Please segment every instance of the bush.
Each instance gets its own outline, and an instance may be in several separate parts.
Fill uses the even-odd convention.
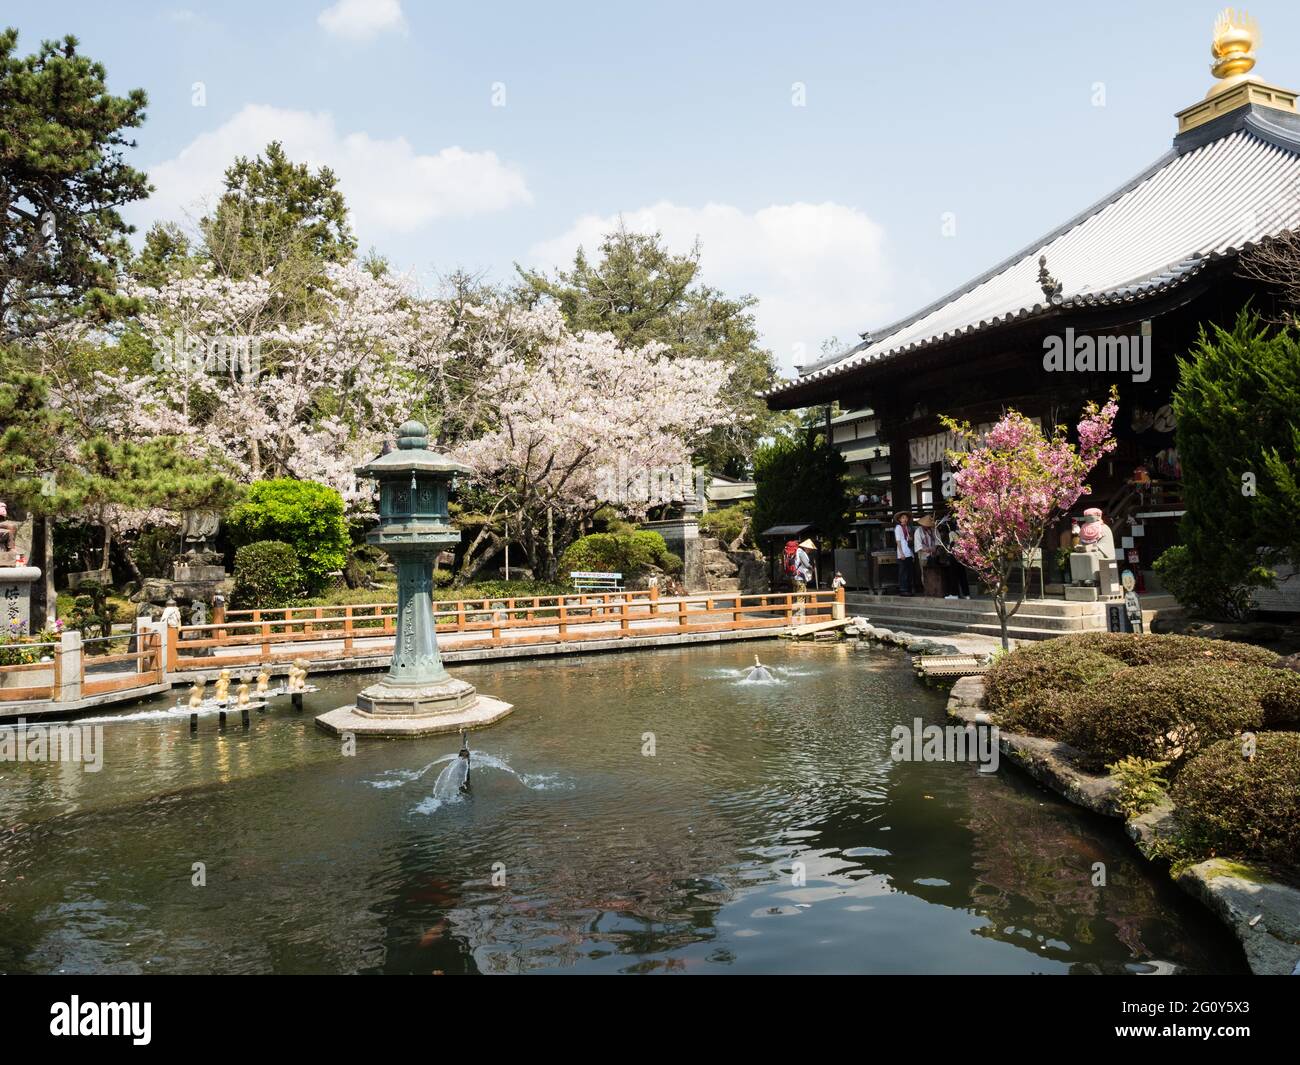
[[[987,704],[1003,729],[1065,739],[1065,717],[1075,696],[1125,667],[1163,667],[1199,664],[1238,665],[1242,670],[1241,679],[1250,683],[1270,726],[1300,720],[1300,684],[1280,678],[1284,671],[1260,671],[1278,659],[1275,653],[1250,645],[1187,636],[1093,632],[1066,636],[1024,647],[996,659],[986,679]]]
[[[1197,614],[1212,618],[1237,620],[1246,616],[1251,608],[1254,587],[1272,584],[1271,573],[1264,566],[1252,565],[1242,571],[1214,557],[1207,559],[1194,556],[1192,549],[1185,545],[1176,545],[1163,552],[1153,566],[1163,585],[1179,602]]]
[[[248,544],[238,549],[235,558],[235,581],[231,599],[232,607],[245,608],[276,608],[289,605],[301,593],[303,581],[296,554],[292,546],[281,541],[267,540]]]
[[[1186,845],[1202,854],[1256,858],[1296,866],[1300,858],[1300,733],[1278,732],[1258,734],[1254,759],[1244,758],[1242,740],[1232,739],[1213,744],[1188,762],[1174,783],[1171,793]]]
[[[1300,675],[1286,668],[1266,668],[1258,670],[1259,684],[1259,697],[1263,713],[1264,728],[1295,728],[1300,725]]]
[[[1153,806],[1165,796],[1168,783],[1162,774],[1168,763],[1140,758],[1128,757],[1106,766],[1119,788],[1118,805],[1127,818],[1137,816]]]
[[[750,515],[752,504],[742,502],[729,507],[714,510],[701,514],[698,519],[700,531],[708,536],[717,538],[726,547],[744,537],[742,544],[752,543],[752,531],[750,525]]]
[[[227,518],[227,527],[231,540],[240,546],[262,541],[279,541],[290,545],[295,554],[302,581],[310,592],[318,592],[329,585],[331,573],[343,570],[350,542],[344,515],[344,502],[336,490],[315,482],[284,478],[257,482],[250,486],[244,500],[231,509]]]
[[[1060,736],[1063,729],[1064,698],[1091,683],[1111,675],[1123,667],[1121,663],[1098,651],[1080,646],[1071,638],[1062,638],[1020,648],[997,658],[986,677],[986,697],[988,710],[997,714],[999,727],[1007,730],[1047,736]]]
[[[1190,636],[1150,634],[1127,634],[1103,632],[1089,632],[1048,641],[1048,645],[1065,644],[1106,655],[1128,666],[1165,665],[1200,662],[1223,663],[1237,663],[1265,666],[1276,662],[1278,654],[1248,644]]]
[[[559,561],[559,574],[563,577],[574,571],[618,572],[628,579],[639,575],[654,565],[668,573],[679,573],[683,565],[680,558],[668,550],[662,535],[651,531],[613,533],[595,533],[578,539],[565,550]]]
[[[1176,766],[1207,745],[1261,725],[1263,714],[1258,696],[1259,678],[1250,676],[1253,671],[1239,665],[1200,663],[1153,667],[1124,667],[1069,697],[1063,709],[1060,737],[1080,750],[1091,764],[1098,766],[1130,756],[1168,762]]]

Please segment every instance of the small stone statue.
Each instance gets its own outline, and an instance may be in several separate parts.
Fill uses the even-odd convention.
[[[204,700],[206,682],[200,678],[193,683],[188,702],[189,708],[193,711],[198,710]]]
[[[294,692],[302,692],[306,686],[307,670],[307,663],[305,659],[299,658],[294,660],[290,670],[289,691]]]
[[[218,702],[223,703],[228,702],[228,697],[230,682],[230,670],[222,670],[215,684],[215,697]]]
[[[250,684],[246,676],[241,678],[237,691],[237,705],[243,707],[247,705],[249,701]]]
[[[268,692],[269,674],[264,667],[257,675],[256,680],[256,693],[260,696],[264,695]]]

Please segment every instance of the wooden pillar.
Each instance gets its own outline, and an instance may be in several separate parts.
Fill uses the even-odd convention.
[[[932,501],[932,510],[937,519],[945,514],[947,510],[947,502],[942,493],[944,463],[936,461],[930,464],[929,476]]]
[[[902,434],[897,434],[890,438],[890,489],[893,502],[892,507],[893,512],[912,509],[912,492],[910,470],[910,452],[908,438]]]

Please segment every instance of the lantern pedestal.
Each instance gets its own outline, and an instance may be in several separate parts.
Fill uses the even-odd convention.
[[[485,727],[512,713],[513,705],[475,692],[473,686],[466,685],[473,694],[470,704],[458,710],[404,713],[399,711],[372,713],[364,711],[358,706],[344,706],[318,716],[315,721],[321,728],[338,735],[349,733],[359,736],[394,737],[416,737]],[[375,685],[369,691],[383,686]],[[421,703],[413,702],[415,708]]]
[[[341,707],[315,718],[319,726],[335,734],[410,737],[478,728],[500,720],[513,709],[512,705],[478,693],[474,686],[447,673],[438,650],[433,612],[432,561],[440,551],[458,542],[461,534],[448,523],[447,503],[449,482],[456,472],[469,472],[469,468],[427,448],[427,432],[421,423],[409,420],[398,429],[398,447],[355,471],[378,480],[380,488],[380,525],[367,534],[367,542],[386,551],[395,561],[398,581],[397,630],[392,662],[387,678],[360,691],[354,706]]]

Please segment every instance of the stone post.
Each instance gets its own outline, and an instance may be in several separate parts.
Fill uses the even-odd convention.
[[[41,630],[42,624],[32,622],[32,586],[41,576],[41,569],[32,566],[0,565],[0,610],[4,611],[0,619],[0,631],[8,631],[16,625],[29,635]]]
[[[79,700],[82,696],[82,636],[78,630],[70,630],[61,633],[58,651],[59,657],[59,667],[56,673],[59,683],[58,689],[54,694],[56,700],[62,702]]]

